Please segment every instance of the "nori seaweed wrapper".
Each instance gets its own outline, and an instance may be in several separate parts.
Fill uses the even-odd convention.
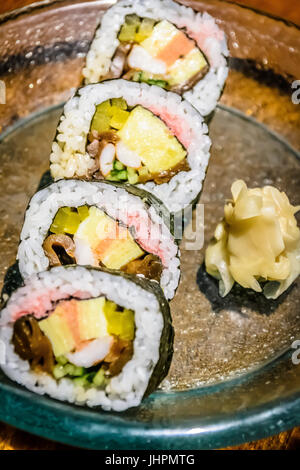
[[[122,276],[140,286],[144,289],[154,293],[159,302],[164,322],[159,351],[159,359],[155,367],[150,379],[144,396],[151,394],[158,386],[168,373],[173,355],[174,330],[172,324],[169,304],[158,282],[141,277],[117,271],[110,270],[103,267],[93,268],[118,276]],[[119,183],[103,182],[108,185],[112,185],[124,189],[132,195],[140,197],[146,205],[154,207],[172,233],[174,226],[174,219],[170,217],[170,213],[160,200],[148,192],[131,185]],[[2,307],[6,302],[13,292],[24,284],[22,277],[19,270],[19,264],[17,260],[13,265],[9,267],[5,275],[3,286],[1,293]],[[49,170],[43,174],[38,186],[37,191],[41,190],[54,182]]]
[[[164,205],[157,197],[146,191],[126,183],[119,183],[95,180],[95,182],[100,182],[104,184],[124,189],[129,193],[142,199],[142,200],[148,207],[153,206],[165,224],[172,234],[174,233],[174,223],[175,219],[173,215],[169,213],[168,209]],[[18,261],[16,261],[13,265],[8,268],[4,278],[4,284],[1,292],[2,302],[4,301],[6,296],[10,296],[12,292],[23,284],[22,277],[20,273]],[[37,192],[54,183],[54,181],[49,170],[42,175],[36,191]],[[26,212],[25,210],[24,219]],[[29,207],[30,201],[28,205]]]
[[[13,265],[8,268],[5,274],[1,294],[1,299],[2,303],[5,303],[6,301],[11,295],[14,291],[23,285],[23,280],[21,274],[19,270],[19,264],[17,260]]]

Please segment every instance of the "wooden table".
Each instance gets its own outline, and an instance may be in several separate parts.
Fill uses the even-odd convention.
[[[0,450],[58,450],[69,449],[69,447],[65,446],[40,438],[33,436],[28,433],[20,431],[10,426],[0,423]],[[246,450],[293,450],[300,449],[300,426],[290,431],[281,433],[276,436],[227,449]],[[284,18],[300,25],[300,4],[299,0],[265,0],[238,0],[237,3],[253,7]],[[0,14],[10,10],[30,4],[32,0],[2,0],[0,6]]]

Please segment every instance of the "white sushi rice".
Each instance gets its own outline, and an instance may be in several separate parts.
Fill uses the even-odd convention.
[[[151,376],[159,357],[159,348],[164,322],[159,303],[155,295],[123,277],[95,270],[77,266],[65,268],[61,267],[53,268],[49,271],[35,275],[25,281],[25,285],[14,292],[6,306],[0,314],[0,339],[5,345],[5,351],[4,364],[0,366],[8,377],[32,391],[41,395],[47,394],[56,399],[69,402],[92,407],[99,406],[106,410],[122,411],[130,407],[139,405],[147,388]],[[103,391],[95,387],[88,389],[75,385],[71,379],[63,378],[57,381],[46,373],[37,373],[30,369],[29,363],[21,358],[16,354],[12,343],[13,323],[20,313],[31,314],[30,305],[40,305],[42,292],[43,307],[53,308],[53,302],[75,296],[79,298],[92,298],[103,296],[124,308],[131,309],[135,312],[135,325],[136,329],[133,355],[119,374],[111,379]],[[39,317],[47,312],[47,308],[43,312],[39,312]]]
[[[25,215],[25,219],[20,238],[21,239],[18,251],[19,268],[23,279],[49,268],[49,260],[45,254],[42,246],[55,216],[60,207],[78,207],[84,205],[95,206],[103,210],[110,216],[125,223],[125,219],[119,219],[123,215],[119,212],[123,210],[128,214],[138,214],[139,219],[148,221],[151,231],[149,237],[150,241],[159,246],[159,252],[164,254],[163,270],[160,283],[165,296],[169,299],[173,297],[179,281],[180,273],[179,250],[169,230],[153,207],[148,207],[140,198],[129,193],[124,189],[105,183],[74,180],[61,180],[36,193],[31,200]]]
[[[199,47],[205,54],[210,65],[210,69],[206,76],[191,89],[182,95],[204,116],[209,115],[215,108],[222,92],[228,73],[227,61],[228,51],[225,35],[218,27],[213,17],[206,12],[202,13],[196,12],[190,8],[169,0],[121,0],[105,13],[97,30],[86,59],[86,65],[83,71],[86,84],[99,82],[106,76],[109,71],[114,54],[120,43],[117,37],[121,27],[125,21],[125,16],[129,14],[136,14],[140,17],[151,18],[158,21],[166,20],[173,24],[180,29],[186,29],[188,35],[196,41]],[[204,39],[199,41],[199,32],[204,32]]]
[[[93,116],[97,105],[111,98],[123,97],[130,107],[140,105],[150,110],[154,107],[174,119],[179,125],[186,141],[187,159],[191,170],[178,173],[167,183],[156,185],[153,181],[137,186],[147,190],[156,195],[172,213],[184,208],[194,200],[201,190],[210,155],[209,151],[211,142],[207,134],[208,129],[201,116],[190,104],[175,93],[168,92],[158,87],[121,80],[111,80],[99,84],[89,85],[78,90],[78,94],[69,100],[66,104],[58,128],[58,132],[52,147],[52,152],[50,156],[50,164],[51,173],[54,179],[71,178],[84,178],[95,165],[95,161],[86,150],[87,136],[89,132]]]

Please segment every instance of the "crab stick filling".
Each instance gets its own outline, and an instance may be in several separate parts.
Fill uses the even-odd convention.
[[[20,317],[14,324],[12,341],[16,352],[22,359],[27,360],[35,371],[46,372],[58,380],[64,377],[70,378],[78,385],[104,387],[111,376],[117,375],[132,356],[135,333],[134,311],[123,308],[103,297],[84,300],[73,299],[61,301],[45,318],[39,320],[31,314]]]

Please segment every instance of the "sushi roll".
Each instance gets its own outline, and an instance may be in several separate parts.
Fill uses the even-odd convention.
[[[49,271],[37,274],[26,280],[24,285],[15,291],[0,314],[0,339],[5,345],[5,356],[1,367],[7,376],[37,394],[47,394],[59,400],[92,407],[100,406],[106,410],[122,411],[140,404],[142,398],[155,390],[168,371],[173,351],[173,331],[168,303],[164,297],[159,286],[137,278],[133,280],[127,275],[78,266],[53,268]]]
[[[198,13],[191,9],[170,0],[121,0],[104,14],[87,56],[86,63],[83,73],[85,84],[94,83],[112,78],[123,78],[134,81],[154,84],[182,95],[204,116],[209,115],[215,108],[222,92],[228,73],[227,60],[228,52],[225,34],[217,25],[214,19],[208,13]]]
[[[207,126],[198,112],[186,101],[177,95],[155,86],[119,80],[112,80],[99,84],[89,85],[78,90],[77,94],[66,104],[59,124],[50,159],[51,176],[56,180],[64,178],[93,179],[123,182],[143,188],[157,196],[171,212],[179,211],[192,202],[200,192],[209,158],[210,142]]]
[[[117,270],[133,275],[138,275],[160,283],[165,295],[169,300],[173,297],[179,281],[180,274],[179,249],[163,218],[163,208],[160,203],[144,191],[133,188],[136,195],[132,194],[129,190],[106,182],[90,182],[75,180],[61,180],[37,192],[30,201],[25,217],[18,253],[19,269],[23,279],[54,266],[73,264],[87,265]]]

